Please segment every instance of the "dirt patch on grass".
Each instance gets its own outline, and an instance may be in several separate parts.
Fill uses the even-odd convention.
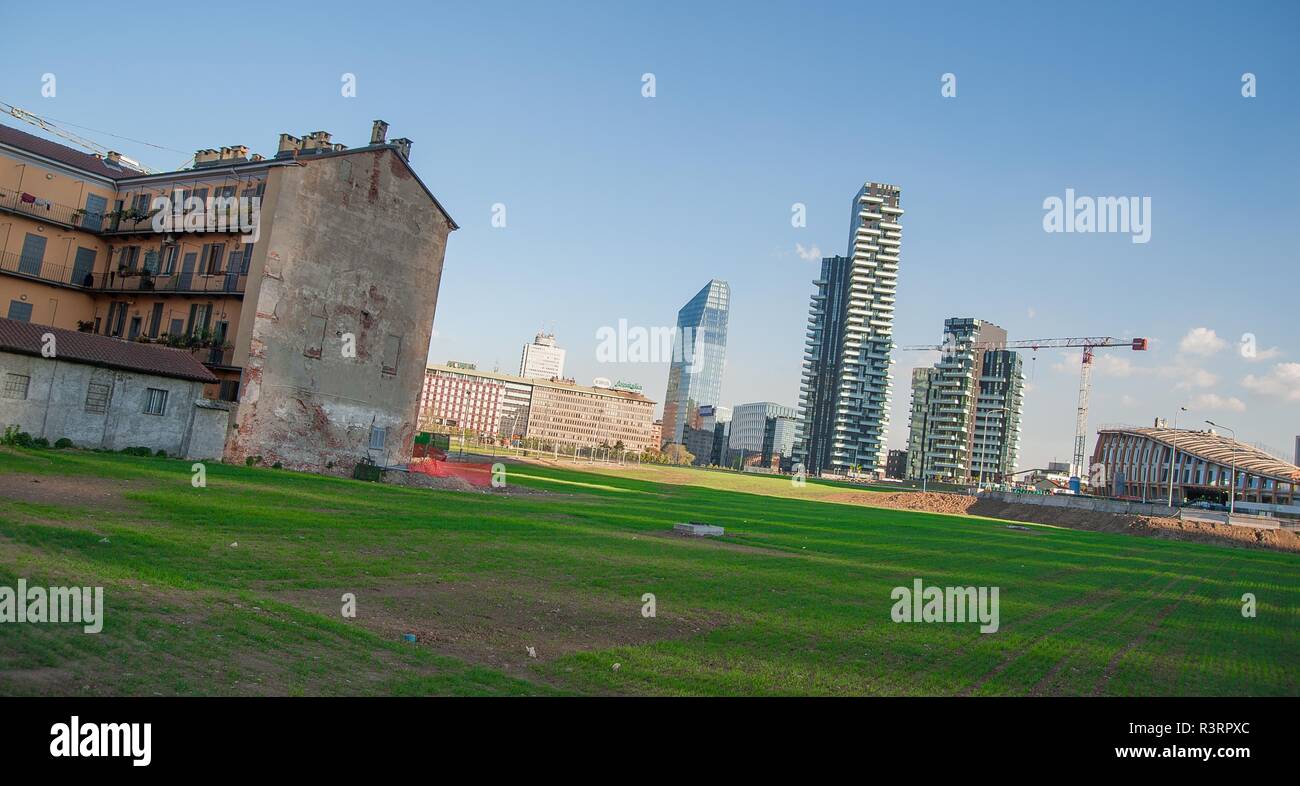
[[[62,507],[79,506],[117,510],[129,508],[131,504],[123,496],[124,492],[132,490],[131,481],[80,476],[14,474],[14,475],[0,475],[0,498]]]
[[[477,486],[459,477],[437,477],[417,472],[395,472],[385,472],[384,483],[411,488],[423,488],[454,491],[515,496],[520,495],[551,495],[550,491],[508,483],[501,487]]]
[[[477,576],[464,581],[417,584],[383,583],[365,587],[280,591],[275,598],[313,612],[341,618],[341,596],[347,591],[356,595],[356,618],[347,620],[392,640],[401,640],[405,634],[415,635],[415,645],[431,647],[435,652],[533,679],[532,666],[575,653],[691,637],[719,626],[725,621],[716,616],[677,607],[666,598],[659,598],[655,618],[643,617],[640,593],[615,598],[601,592],[586,593],[571,587],[550,587],[530,579]]]

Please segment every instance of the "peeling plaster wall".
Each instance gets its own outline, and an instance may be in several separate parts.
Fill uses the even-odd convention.
[[[426,360],[450,223],[393,150],[383,149],[305,161],[303,166],[278,168],[268,189],[263,235],[250,277],[259,279],[246,295],[245,320],[251,320],[250,346],[235,426],[226,445],[226,460],[241,463],[250,455],[294,469],[347,473],[364,456],[383,464],[405,463],[410,460]],[[386,428],[385,449],[369,450],[372,426]],[[392,374],[384,370],[385,353],[400,341]],[[345,333],[355,335],[355,357],[345,356]]]

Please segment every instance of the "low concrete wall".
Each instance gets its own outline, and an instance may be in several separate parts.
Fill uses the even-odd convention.
[[[994,491],[981,495],[985,498],[1015,504],[1023,504],[1084,510],[1121,515],[1139,515],[1169,517],[1177,515],[1177,510],[1166,505],[1056,494],[1041,495],[1016,493],[1003,491]]]

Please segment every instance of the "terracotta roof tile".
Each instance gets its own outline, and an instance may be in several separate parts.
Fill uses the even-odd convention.
[[[111,179],[117,179],[141,175],[142,173],[125,166],[115,165],[96,155],[85,152],[0,124],[0,143],[15,147],[45,158],[54,160],[79,169]]]
[[[0,351],[40,356],[46,332],[54,334],[56,358],[61,361],[80,363],[146,374],[212,383],[220,381],[188,351],[63,329],[0,318]]]

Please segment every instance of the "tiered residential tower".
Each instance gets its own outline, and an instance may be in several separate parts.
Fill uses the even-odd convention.
[[[980,319],[953,318],[946,320],[942,359],[931,369],[915,369],[912,378],[912,401],[907,464],[909,478],[964,483],[971,481],[999,482],[1015,471],[1018,453],[1023,393],[1022,361],[1018,353],[1004,349],[1007,338],[1006,330]]]
[[[824,258],[810,308],[799,412],[802,433],[794,454],[810,475],[884,472],[889,411],[892,329],[901,237],[901,190],[895,185],[867,182],[853,198],[848,256]]]

